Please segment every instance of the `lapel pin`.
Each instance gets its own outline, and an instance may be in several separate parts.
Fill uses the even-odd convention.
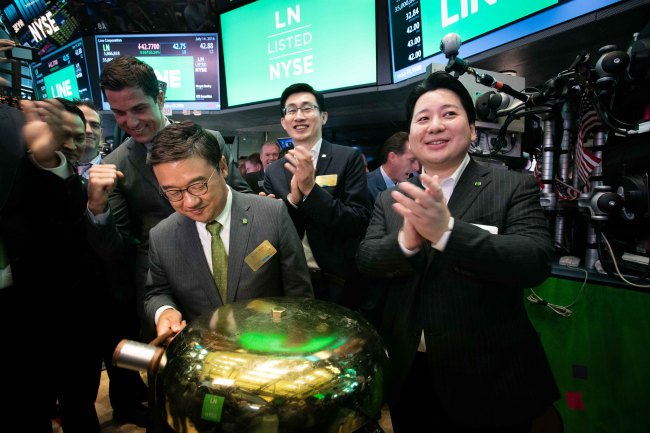
[[[325,158],[327,155],[326,154],[322,154],[321,157]]]
[[[474,186],[479,187],[481,186],[481,181],[476,181],[475,183],[474,181]]]
[[[246,225],[248,223],[248,219],[246,218],[242,218],[242,224]]]

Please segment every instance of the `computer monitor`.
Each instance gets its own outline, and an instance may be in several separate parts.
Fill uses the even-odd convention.
[[[227,103],[228,107],[277,99],[288,85],[298,82],[307,82],[319,91],[324,91],[376,84],[377,78],[376,22],[375,0],[339,0],[296,2],[292,0],[259,0],[221,14],[221,23]]]
[[[71,100],[75,98],[82,99],[93,99],[87,62],[87,52],[82,37],[42,57],[41,62],[31,65],[34,89],[36,99],[40,99],[60,97]]]
[[[221,109],[219,74],[219,58],[218,35],[214,33],[195,33],[191,34],[151,34],[95,35],[98,65],[100,73],[108,62],[119,56],[130,55],[142,60],[153,68],[159,80],[166,83],[165,107],[178,111],[191,110],[211,111]],[[102,109],[109,110],[110,106],[102,94]]]

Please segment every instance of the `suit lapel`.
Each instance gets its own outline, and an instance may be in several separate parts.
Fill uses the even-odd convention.
[[[248,249],[249,238],[253,224],[254,216],[250,210],[251,205],[243,194],[232,191],[233,196],[231,212],[229,249],[228,266],[228,303],[234,301],[239,285],[246,252]]]
[[[199,238],[195,222],[187,217],[181,217],[178,230],[176,231],[177,241],[182,256],[190,263],[196,264],[200,270],[199,274],[192,276],[199,281],[209,299],[213,300],[215,305],[220,305],[218,291],[211,271],[206,259],[201,242]]]
[[[332,159],[332,154],[333,148],[332,144],[324,140],[323,140],[321,144],[321,148],[318,157],[316,168],[316,176],[326,174]]]
[[[488,169],[471,160],[470,161],[457,183],[451,196],[448,205],[451,214],[456,218],[462,218],[475,201],[478,195],[491,181]]]
[[[157,190],[159,189],[159,185],[151,167],[147,163],[146,165],[147,150],[146,146],[140,143],[135,142],[132,138],[127,145],[130,151],[128,157],[133,166],[141,173],[145,180],[151,184]]]

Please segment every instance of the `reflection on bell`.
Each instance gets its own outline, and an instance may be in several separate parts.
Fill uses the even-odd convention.
[[[166,364],[156,377],[157,410],[176,432],[289,433],[352,433],[378,417],[384,398],[385,374],[387,370],[387,356],[382,340],[372,326],[358,314],[336,304],[312,299],[284,298],[266,298],[225,305],[191,323],[171,341],[166,350]]]

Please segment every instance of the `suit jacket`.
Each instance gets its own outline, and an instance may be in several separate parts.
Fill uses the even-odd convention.
[[[259,171],[257,172],[248,173],[244,175],[244,179],[255,194],[257,194],[263,190],[264,175],[264,171]]]
[[[316,184],[306,199],[296,207],[287,202],[287,196],[290,192],[291,173],[284,168],[286,156],[268,166],[265,173],[264,186],[266,192],[284,200],[300,237],[306,232],[308,240],[316,261],[322,270],[345,278],[355,272],[354,256],[359,243],[364,234],[370,217],[371,205],[368,198],[366,176],[361,154],[353,148],[341,146],[323,140],[316,168]],[[327,174],[329,180],[335,180],[334,185],[319,184]]]
[[[380,192],[387,189],[386,183],[383,177],[379,166],[376,169],[368,173],[367,177],[368,191],[373,203],[375,201]]]
[[[148,256],[149,240],[149,232],[154,226],[174,212],[173,208],[159,192],[159,185],[151,167],[146,164],[147,148],[130,137],[126,141],[103,159],[103,164],[114,164],[124,173],[124,177],[109,196],[110,213],[106,224],[94,224],[89,222],[89,239],[93,248],[107,260],[113,260],[130,253],[130,249],[136,248],[135,279],[137,300],[140,317],[143,317],[143,292],[149,264]],[[239,173],[236,162],[231,159],[229,150],[219,132],[212,131],[218,139],[224,156],[229,163],[229,183],[235,189],[250,193],[250,189]]]
[[[455,223],[443,253],[426,244],[415,256],[406,259],[396,238],[404,220],[391,208],[394,201],[388,192],[380,194],[365,238],[359,248],[357,260],[361,272],[387,278],[386,306],[381,317],[380,331],[387,345],[392,366],[394,397],[399,398],[400,388],[417,350],[422,329],[425,335],[428,363],[435,392],[449,414],[469,425],[486,426],[532,418],[550,405],[559,395],[538,336],[527,316],[522,300],[522,289],[540,284],[549,274],[553,249],[545,217],[539,203],[539,189],[531,177],[519,173],[483,167],[471,160],[456,185],[448,204]],[[496,236],[473,224],[489,225],[499,228]],[[419,177],[408,181],[422,188]]]
[[[14,108],[4,104],[0,104],[0,130],[3,136],[0,145],[0,211],[2,210],[10,194],[17,172],[19,165],[19,161],[26,152],[25,146],[22,143],[20,134],[23,123],[23,117],[21,112]]]
[[[232,190],[233,195],[229,242],[227,303],[248,299],[274,296],[313,297],[313,293],[306,261],[300,240],[289,219],[284,205],[278,201],[249,194],[242,194]],[[223,304],[205,256],[194,221],[176,212],[151,230],[150,243],[150,268],[145,292],[145,306],[148,319],[153,323],[155,312],[163,305],[173,306],[183,314],[184,319],[190,321],[202,314],[213,310]],[[243,260],[265,240],[269,241],[278,252],[255,272]]]

